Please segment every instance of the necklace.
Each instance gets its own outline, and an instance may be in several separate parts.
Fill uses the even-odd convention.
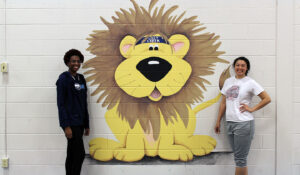
[[[72,75],[71,75],[74,80],[76,80],[77,77],[78,77],[78,81],[80,81],[80,78],[81,77],[77,76],[77,73],[75,77]]]

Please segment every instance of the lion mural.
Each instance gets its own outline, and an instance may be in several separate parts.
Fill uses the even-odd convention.
[[[117,141],[104,138],[95,138],[90,141],[90,155],[95,159],[102,161],[108,161],[114,158],[118,160],[131,162],[140,160],[145,156],[158,156],[164,159],[185,161],[192,160],[194,155],[199,156],[208,154],[217,146],[214,138],[204,135],[194,135],[196,123],[196,113],[217,101],[219,96],[192,109],[191,106],[202,101],[205,84],[211,83],[202,77],[214,73],[214,64],[218,62],[223,63],[228,62],[218,57],[225,52],[217,51],[221,43],[215,41],[219,38],[214,33],[196,34],[205,29],[194,16],[183,19],[184,13],[177,16],[171,15],[178,6],[174,6],[166,10],[164,5],[160,7],[155,7],[158,0],[151,0],[148,10],[138,5],[135,1],[131,0],[135,9],[126,10],[122,9],[112,17],[113,24],[100,17],[109,30],[94,31],[89,39],[90,45],[87,50],[97,56],[86,62],[83,68],[91,68],[84,73],[88,75],[87,80],[93,85],[99,85],[92,95],[100,94],[97,102],[102,102],[102,106],[107,108],[105,119]]]

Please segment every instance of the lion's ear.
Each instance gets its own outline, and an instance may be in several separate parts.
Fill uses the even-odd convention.
[[[182,58],[186,55],[188,51],[190,46],[190,42],[188,38],[185,36],[181,34],[174,34],[176,35],[172,35],[169,39],[169,41],[171,45],[173,50],[173,54],[178,57],[181,58]]]
[[[135,45],[136,39],[134,37],[127,35],[129,36],[124,37],[121,42],[120,45],[120,53],[121,53],[123,57],[128,58],[129,55],[133,49],[134,43]]]

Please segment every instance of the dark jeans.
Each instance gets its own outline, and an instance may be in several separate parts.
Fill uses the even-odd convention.
[[[66,171],[66,175],[80,175],[82,164],[84,160],[85,156],[85,151],[82,136],[83,138],[84,127],[82,126],[71,126],[72,134],[72,138],[70,139],[68,139],[67,151],[67,155],[65,165]]]

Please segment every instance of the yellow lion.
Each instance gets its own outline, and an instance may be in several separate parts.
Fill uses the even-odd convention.
[[[90,141],[90,155],[95,159],[102,161],[108,161],[114,158],[118,160],[130,162],[140,160],[145,156],[158,156],[164,159],[188,161],[193,159],[193,155],[200,156],[208,154],[215,148],[216,142],[214,138],[204,135],[194,135],[196,123],[196,113],[216,102],[219,96],[192,109],[190,106],[203,100],[204,83],[210,83],[201,76],[213,74],[214,63],[221,62],[226,63],[228,62],[217,57],[224,53],[217,50],[220,43],[214,44],[219,37],[212,33],[196,34],[206,28],[199,28],[200,24],[195,16],[183,19],[184,13],[178,16],[171,16],[171,14],[178,6],[174,6],[164,11],[164,4],[161,8],[157,7],[151,12],[158,0],[151,0],[148,10],[137,5],[135,1],[131,0],[135,8],[128,11],[121,8],[121,12],[116,12],[117,17],[112,17],[114,23],[110,23],[101,17],[102,21],[107,25],[108,30],[101,30],[91,34],[89,51],[97,56],[85,63],[84,68],[93,68],[85,73],[90,75],[86,81],[93,81],[91,85],[99,85],[92,95],[101,93],[98,102],[102,102],[102,106],[107,108],[105,119],[116,139],[95,138]]]

